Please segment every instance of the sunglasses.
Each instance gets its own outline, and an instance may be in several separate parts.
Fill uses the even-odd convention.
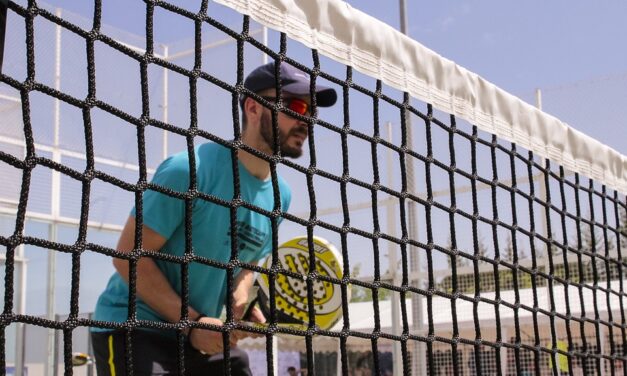
[[[305,101],[299,98],[291,97],[293,98],[283,98],[283,102],[286,108],[291,110],[300,115],[305,116],[310,115],[310,105]],[[264,96],[263,98],[268,101],[275,102],[277,97],[268,97]]]

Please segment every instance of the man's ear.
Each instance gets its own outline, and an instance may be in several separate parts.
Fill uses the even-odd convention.
[[[247,97],[244,102],[244,110],[246,113],[247,118],[249,122],[253,121],[257,122],[261,117],[262,112],[264,107],[254,99],[251,97]]]

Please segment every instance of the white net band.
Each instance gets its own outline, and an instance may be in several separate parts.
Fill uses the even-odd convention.
[[[250,17],[265,26],[285,33],[291,38],[365,74],[381,80],[389,86],[407,92],[417,99],[430,103],[436,108],[464,119],[485,130],[553,161],[572,171],[585,175],[622,192],[627,192],[627,157],[594,139],[574,129],[558,119],[539,110],[475,74],[434,52],[388,25],[354,8],[340,0],[214,0]]]

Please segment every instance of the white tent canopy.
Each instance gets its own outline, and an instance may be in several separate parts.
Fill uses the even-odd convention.
[[[457,324],[461,330],[474,328],[473,302],[462,299],[457,299],[455,312],[452,311],[451,300],[444,297],[434,297],[432,301],[433,311],[431,315],[427,315],[427,305],[423,304],[424,325],[428,325],[427,318],[432,317],[434,326],[440,334],[448,329],[452,332],[453,314],[456,314]],[[372,335],[375,325],[375,309],[372,301],[349,303],[350,330]],[[553,287],[553,296],[556,313],[566,315],[569,307],[571,317],[583,316],[579,295],[579,289],[575,286],[568,286],[568,308],[565,291],[562,285],[556,283]],[[606,293],[600,290],[596,292],[597,298],[595,303],[593,290],[589,286],[583,288],[583,307],[586,311],[585,316],[590,317],[595,306],[602,320],[608,317],[608,301]],[[392,307],[391,300],[379,301],[379,322],[381,332],[402,336],[402,317],[398,318],[401,325],[398,333],[394,333],[392,322]],[[523,324],[533,320],[534,291],[530,288],[519,290],[520,304],[527,307],[518,309],[519,322]],[[279,349],[306,352],[304,338],[293,336],[280,336],[279,341]],[[340,341],[336,338],[319,336],[314,339],[314,348],[316,352],[338,351]],[[496,318],[494,304],[480,303],[477,309],[477,317],[480,322],[486,323],[495,322]],[[348,347],[354,351],[371,351],[371,342],[367,339],[351,336],[348,339]],[[538,287],[536,291],[538,308],[550,312],[549,293],[547,287]],[[514,326],[514,310],[501,304],[499,314],[501,325]],[[244,349],[265,349],[265,338],[252,340],[247,339],[239,343]],[[609,309],[617,314],[622,309],[619,295],[611,293],[609,299]],[[512,303],[516,302],[514,290],[501,291],[500,300]],[[413,327],[411,311],[412,299],[405,299],[408,314],[407,322],[410,332]],[[391,342],[385,339],[379,339],[379,351],[391,351]],[[330,331],[342,332],[344,324],[341,319]],[[482,298],[495,300],[495,292],[481,293]],[[549,316],[543,313],[538,313],[538,321],[548,321]],[[609,285],[616,291],[621,281],[609,281]],[[607,286],[604,282],[601,287]]]

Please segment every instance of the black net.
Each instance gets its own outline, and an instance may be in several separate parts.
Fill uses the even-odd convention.
[[[5,248],[4,309],[2,313],[1,368],[8,367],[8,331],[15,322],[61,331],[65,374],[73,374],[74,332],[86,328],[119,329],[125,332],[127,374],[133,374],[133,334],[142,328],[176,333],[177,372],[182,374],[191,367],[186,360],[186,329],[207,330],[222,333],[227,375],[234,331],[260,334],[266,360],[260,373],[281,374],[272,359],[278,356],[276,343],[287,337],[300,352],[299,366],[311,374],[355,374],[365,369],[377,374],[479,375],[488,374],[627,374],[627,323],[624,312],[627,224],[626,195],[561,167],[412,98],[292,42],[283,34],[276,34],[277,48],[268,47],[250,35],[249,17],[243,16],[242,26],[235,31],[210,14],[208,0],[194,11],[162,1],[145,1],[145,46],[140,52],[102,32],[102,3],[95,0],[92,26],[76,25],[31,1],[24,5],[9,1],[9,17],[19,18],[25,27],[25,77],[0,74],[1,84],[19,95],[23,128],[23,155],[2,147],[0,163],[21,182],[11,232],[0,234],[0,244]],[[54,320],[16,312],[16,252],[24,244],[71,256],[71,283],[68,315]],[[231,306],[235,279],[241,268],[268,275],[271,287],[281,274],[305,279],[310,317],[304,330],[283,326],[277,323],[274,287],[269,291],[270,313],[267,326],[251,326],[235,319]],[[274,104],[243,88],[245,74],[255,67],[245,64],[245,54],[253,49],[279,64],[291,64],[309,76],[311,94],[320,83],[337,89],[340,98],[335,113],[318,112],[314,94],[312,116],[293,113],[282,100]],[[28,235],[29,201],[39,188],[32,178],[41,169],[54,171],[79,185],[80,205],[75,242],[70,244]],[[82,316],[79,301],[83,257],[90,252],[129,261],[129,310],[125,322],[103,322]],[[310,266],[306,275],[295,275],[275,262],[267,269],[240,259],[237,212],[243,209],[263,215],[271,222],[272,259],[276,260],[281,234],[307,235]],[[86,96],[79,97],[42,82],[38,77],[36,23],[52,23],[83,41],[86,72],[76,73],[76,80],[86,79]],[[85,147],[85,167],[78,168],[62,163],[40,149],[32,125],[39,109],[30,102],[34,95],[51,97],[80,112],[79,128]],[[146,257],[180,265],[182,306],[179,321],[170,323],[137,319],[137,262]],[[127,253],[89,240],[91,194],[95,184],[107,183],[134,196],[126,205],[136,207],[135,248]],[[184,202],[185,249],[181,257],[145,250],[142,241],[143,195],[148,189]],[[138,176],[133,182],[99,168],[92,117],[97,111],[133,127],[136,139]],[[138,64],[141,110],[136,113],[118,108],[98,96],[96,44],[124,55]],[[198,324],[189,315],[188,269],[194,264],[227,271],[227,290],[223,325]],[[189,187],[181,192],[151,182],[146,136],[156,128],[178,137],[189,156]],[[226,262],[194,253],[192,219],[195,205],[201,201],[229,209],[231,245]],[[231,151],[234,195],[229,201],[197,188],[195,146],[208,141],[224,146]],[[194,26],[193,63],[185,67],[155,54],[154,27],[157,10]],[[177,124],[156,117],[149,84],[150,70],[156,66],[186,79],[185,90],[172,95],[189,96],[188,117]],[[244,151],[269,163],[275,204],[269,210],[242,200],[237,160]],[[272,111],[274,154],[262,153],[242,140],[240,100],[250,95]],[[236,42],[236,55],[224,57],[237,73],[228,81],[206,71],[202,37],[207,28],[218,30]],[[342,292],[342,320],[328,331],[315,325],[314,287],[317,282],[330,283]],[[280,112],[308,123],[307,154],[298,161],[282,157],[278,132]],[[230,127],[216,132],[199,120],[199,103],[206,85],[228,97]],[[344,278],[331,278],[315,269],[314,236],[320,235],[336,244],[342,255]],[[289,179],[297,212],[282,210],[278,167]],[[295,51],[306,51],[296,58],[288,52],[288,41]],[[386,133],[392,128],[401,136],[395,141]],[[276,90],[281,93],[281,79],[276,80]],[[389,118],[393,128],[383,126]]]

